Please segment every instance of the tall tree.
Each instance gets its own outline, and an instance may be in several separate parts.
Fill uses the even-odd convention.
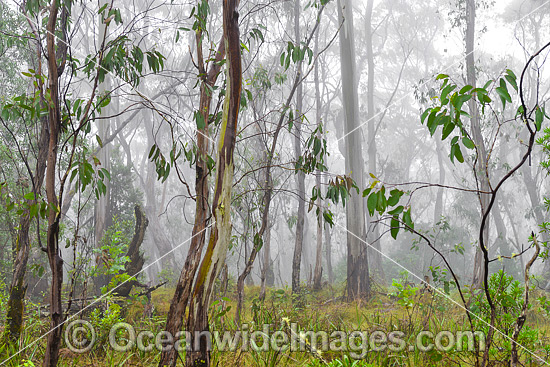
[[[489,205],[490,197],[488,193],[490,189],[488,167],[487,151],[481,130],[479,110],[474,98],[471,98],[469,103],[472,137],[476,147],[477,157],[477,162],[474,167],[474,171],[478,180],[480,193],[478,195],[481,207],[481,218],[484,217]],[[475,88],[476,84],[475,55],[474,56],[475,40],[476,7],[475,0],[466,0],[466,32],[465,36],[466,54],[466,75],[467,83]],[[477,288],[481,287],[484,276],[483,257],[483,253],[479,245],[476,249],[474,264],[474,269],[472,285]],[[489,221],[487,221],[482,234],[485,243],[488,244],[489,226]]]
[[[19,219],[19,225],[17,233],[16,249],[13,267],[13,275],[9,290],[6,318],[6,327],[4,331],[4,339],[8,342],[17,342],[19,339],[23,322],[24,302],[27,287],[25,284],[25,277],[30,250],[30,240],[29,233],[31,224],[31,220],[28,208]],[[35,166],[34,171],[28,171],[29,177],[32,187],[34,198],[27,200],[28,207],[35,205],[42,189],[46,168],[47,154],[49,139],[48,118],[44,115],[36,121],[39,133]],[[30,23],[31,31],[35,38],[36,46],[36,52],[32,58],[33,65],[38,74],[42,75],[42,61],[40,38],[37,29]],[[39,102],[42,109],[46,108],[45,85],[43,80],[39,79],[35,87],[39,94]],[[24,161],[25,157],[21,155],[21,159]]]
[[[224,59],[226,47],[225,38],[221,39],[214,61],[209,64],[205,63],[202,50],[203,34],[200,26],[195,37],[197,49],[199,73],[201,79],[199,108],[198,112],[199,120],[204,123],[197,125],[196,135],[197,153],[195,167],[196,174],[195,185],[196,198],[195,209],[195,216],[190,247],[176,287],[167,318],[165,330],[174,335],[181,331],[184,315],[191,299],[193,284],[200,262],[202,251],[204,246],[209,219],[209,190],[208,179],[209,175],[208,160],[209,142],[210,138],[208,133],[209,127],[209,119],[212,96],[212,91],[220,73],[222,65],[221,61]],[[162,351],[158,367],[175,366],[177,361],[176,352],[172,347]]]
[[[48,120],[49,136],[45,182],[46,196],[49,208],[48,218],[46,251],[51,272],[50,305],[51,320],[43,366],[48,367],[57,366],[62,335],[63,325],[62,293],[63,275],[63,262],[59,245],[59,225],[60,217],[57,211],[52,208],[59,208],[59,198],[56,188],[57,155],[60,136],[61,120],[61,103],[59,93],[59,83],[60,71],[56,51],[61,45],[57,44],[55,36],[57,32],[59,5],[56,1],[52,1],[49,10],[49,16],[47,24],[46,47],[48,66],[48,84],[50,102],[48,104]],[[67,17],[67,8],[62,6],[63,17]]]
[[[342,94],[344,113],[345,158],[346,174],[353,178],[359,188],[363,188],[363,165],[361,129],[359,123],[355,51],[352,1],[348,0],[338,0],[338,17],[343,26],[339,33],[342,88]],[[365,217],[363,199],[356,191],[350,189],[350,196],[346,211],[347,239],[347,293],[348,299],[366,298],[370,297],[370,285],[368,257],[365,242]]]
[[[368,164],[369,173],[377,175],[377,151],[375,121],[374,92],[375,85],[374,83],[375,77],[375,67],[373,47],[373,29],[372,24],[373,0],[367,0],[366,16],[366,32],[367,72],[367,110]],[[367,240],[376,250],[368,249],[369,258],[371,261],[372,267],[371,271],[380,279],[384,279],[384,273],[382,265],[380,238],[380,232],[379,227],[375,222],[379,219],[376,211],[374,216],[368,216],[368,220],[369,224],[367,232]]]
[[[292,266],[292,293],[298,292],[300,285],[300,270],[302,257],[304,234],[305,210],[305,173],[300,170],[296,173],[296,180],[298,199],[298,205],[296,229],[295,242]],[[296,161],[299,161],[302,154],[301,145],[302,119],[302,112],[303,96],[302,83],[299,83],[296,91],[296,120],[294,123],[295,128],[294,137],[294,151]],[[294,5],[294,27],[296,44],[300,41],[300,0],[295,0]],[[297,64],[297,74],[302,75],[302,62],[300,59]]]
[[[315,264],[313,280],[313,285],[314,289],[321,289],[322,283],[322,256],[323,230],[324,222],[319,215],[316,222],[317,231],[316,234],[316,249]],[[315,101],[316,111],[316,122],[318,127],[322,125],[321,117],[322,109],[319,81],[319,64],[317,61],[314,66]],[[321,184],[322,174],[320,170],[316,168],[315,177],[315,184],[319,193],[320,193],[322,189]],[[315,35],[315,40],[314,53],[317,59],[319,54],[319,31],[317,31]],[[316,204],[319,210],[321,210],[321,195],[319,195],[316,201]],[[322,138],[322,130],[318,128],[317,137],[320,141]]]
[[[95,226],[94,229],[95,245],[96,249],[100,249],[102,245],[102,240],[106,230],[111,225],[110,210],[110,183],[107,181],[105,195],[100,196],[95,204],[94,221]],[[110,125],[109,112],[110,106],[106,106],[101,109],[99,116],[96,122],[99,137],[101,142],[106,141],[110,134]],[[102,168],[109,170],[110,166],[110,144],[106,143],[99,147],[98,158]],[[110,77],[107,73],[103,81],[99,82],[98,93],[99,98],[104,99],[110,98]],[[98,14],[98,18],[99,40],[108,39],[106,32],[108,25],[104,21],[102,14]],[[98,290],[109,282],[108,277],[104,276],[99,276],[94,280]],[[107,6],[105,2],[99,6]],[[96,265],[99,267],[103,266],[101,263]]]
[[[200,265],[195,283],[187,320],[187,330],[204,331],[209,331],[208,314],[209,304],[214,288],[215,281],[224,265],[231,238],[231,196],[233,183],[234,165],[233,155],[236,142],[239,109],[241,97],[242,75],[241,52],[237,6],[239,0],[223,0],[223,28],[224,40],[227,57],[227,76],[226,89],[216,163],[216,183],[212,208],[214,221],[205,255]],[[190,366],[210,366],[210,353],[207,341],[202,337],[199,341],[191,340],[195,344],[199,344],[200,348],[189,351],[186,355],[186,363]]]

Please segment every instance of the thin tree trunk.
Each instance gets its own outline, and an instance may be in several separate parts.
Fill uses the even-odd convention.
[[[356,65],[355,61],[352,8],[351,0],[338,0],[338,18],[345,23],[339,33],[342,86],[342,95],[345,119],[344,128],[346,152],[345,161],[346,173],[354,179],[359,188],[363,188],[363,172],[362,141],[361,132],[359,128],[357,87],[356,80]],[[365,236],[365,218],[363,198],[352,189],[346,210],[347,240],[347,293],[348,299],[366,298],[370,297],[370,288],[369,267],[367,251],[367,247],[364,242]]]
[[[273,189],[271,174],[273,160],[278,139],[286,114],[282,113],[275,129],[266,165],[265,174],[267,187],[263,198],[264,206],[262,216],[262,224],[259,231],[254,236],[255,239],[253,248],[243,271],[241,274],[237,283],[237,302],[236,319],[237,325],[240,321],[240,316],[244,296],[243,287],[239,284],[244,280],[251,270],[257,254],[261,247],[261,241],[257,240],[262,238],[268,225],[268,218]],[[292,87],[286,102],[284,106],[290,106],[295,93],[299,90],[302,82],[302,76],[299,67],[298,69]],[[305,47],[308,47],[320,23],[321,16],[325,6],[323,5],[319,10],[316,23],[311,33],[305,42]]]
[[[5,340],[14,343],[18,341],[21,333],[23,320],[24,306],[24,301],[27,287],[25,284],[25,277],[30,249],[30,243],[29,234],[31,221],[27,210],[20,218],[19,223],[19,229],[17,232],[17,251],[14,263],[14,267],[12,281],[9,289],[9,293],[6,316]],[[35,199],[39,196],[43,184],[46,165],[49,137],[48,126],[48,118],[41,118],[41,128],[35,174],[32,180]],[[26,200],[29,206],[36,204],[36,200]]]
[[[56,49],[55,38],[58,10],[58,2],[52,2],[50,7],[46,39],[47,43],[49,92],[51,101],[48,106],[49,132],[49,140],[45,184],[47,201],[50,208],[58,208],[58,199],[56,191],[56,176],[59,130],[61,123],[59,92],[59,82],[58,67],[56,57]],[[61,296],[63,280],[63,262],[58,244],[59,230],[59,217],[56,211],[50,209],[48,215],[47,242],[46,250],[51,271],[50,310],[51,320],[43,366],[48,367],[53,367],[57,365],[62,337],[63,325],[63,313]]]
[[[225,56],[225,42],[222,36],[217,52],[215,62],[211,63],[208,72],[203,74],[204,78],[201,84],[199,109],[205,126],[196,132],[197,145],[196,168],[196,179],[195,183],[196,199],[195,218],[190,247],[176,287],[167,318],[165,330],[174,336],[181,330],[184,315],[190,300],[194,280],[196,275],[205,241],[208,224],[209,210],[208,200],[209,196],[208,178],[209,172],[207,163],[208,159],[209,141],[208,132],[210,108],[212,97],[211,89],[215,84],[221,69],[221,61]],[[175,348],[168,348],[162,351],[158,367],[175,366],[177,361]],[[197,50],[199,57],[199,64],[203,69],[202,48],[202,35],[199,31],[196,36]]]
[[[297,215],[296,233],[292,269],[292,292],[295,293],[299,291],[300,283],[300,272],[303,244],[303,239],[305,211],[305,174],[300,171],[296,175],[297,192],[299,199]],[[297,85],[296,98],[296,109],[294,126],[295,130],[294,148],[296,161],[298,161],[301,155],[301,136],[302,124],[301,120],[302,110],[302,83]],[[295,0],[294,9],[294,19],[295,37],[297,43],[300,39],[300,11],[301,9],[300,0]],[[297,67],[297,72],[300,76],[302,72],[302,62],[298,60]]]
[[[366,44],[368,71],[367,76],[367,109],[368,165],[369,173],[377,175],[377,151],[375,131],[374,82],[374,74],[375,66],[374,62],[373,43],[372,20],[373,0],[368,0],[367,4],[366,23]],[[385,277],[382,265],[380,238],[380,231],[376,222],[379,218],[376,212],[372,218],[367,212],[368,222],[367,241],[377,250],[369,249],[367,254],[372,265],[372,272],[378,281],[383,281]]]
[[[242,74],[238,14],[237,10],[238,0],[223,0],[223,23],[224,39],[227,55],[227,77],[226,90],[220,136],[219,140],[216,170],[216,185],[212,207],[215,221],[211,232],[207,250],[200,266],[192,297],[187,320],[187,330],[200,331],[209,331],[208,310],[215,282],[224,264],[231,239],[231,197],[234,168],[233,157],[236,141],[239,108],[241,96]],[[186,353],[186,365],[191,366],[210,366],[210,354],[207,341],[203,338],[197,341],[192,335],[192,344],[198,344],[200,348],[194,348]]]
[[[126,263],[124,273],[131,277],[133,277],[141,272],[145,261],[143,253],[141,251],[141,247],[145,234],[146,229],[148,225],[148,220],[140,206],[136,205],[134,209],[136,221],[133,237],[128,247],[127,254],[130,261]],[[132,279],[132,280],[121,284],[116,290],[116,296],[129,297],[132,287],[137,283],[137,279]]]
[[[261,274],[261,286],[259,298],[262,302],[265,298],[266,294],[266,286],[273,286],[273,280],[274,276],[273,273],[273,269],[271,261],[271,230],[272,224],[270,219],[269,221],[264,235],[263,244],[263,266]]]
[[[480,190],[484,192],[490,191],[488,172],[488,163],[486,149],[481,130],[479,112],[475,101],[472,97],[469,102],[472,136],[476,146],[477,156],[477,161],[474,167]],[[467,0],[466,5],[466,63],[467,83],[475,88],[476,84],[475,57],[474,56],[475,31],[475,0]],[[482,250],[477,246],[474,261],[474,268],[472,284],[475,288],[481,288],[484,276],[483,255]],[[479,197],[481,208],[481,218],[484,216],[489,205],[490,195],[479,193]],[[484,242],[488,244],[489,226],[489,221],[487,221],[483,233]]]
[[[19,228],[17,232],[16,251],[13,266],[13,275],[9,290],[6,318],[6,328],[4,332],[4,341],[14,343],[19,340],[22,328],[24,308],[24,301],[26,292],[25,277],[30,250],[30,243],[29,234],[31,221],[27,210],[19,219]],[[38,150],[34,175],[30,177],[35,198],[35,200],[27,200],[28,206],[35,205],[40,194],[44,180],[48,150],[49,138],[48,121],[48,117],[43,117],[39,120],[40,124],[40,135],[38,143]],[[37,46],[37,73],[42,74],[41,66],[42,62],[40,61],[41,55],[40,46]],[[42,108],[46,108],[43,92],[43,83],[39,80],[39,89],[41,96],[40,102]]]
[[[330,226],[327,224],[325,224],[325,237],[326,257],[327,271],[328,281],[331,285],[334,281],[334,277],[332,263],[332,254],[331,237]]]
[[[321,289],[322,283],[322,255],[323,233],[323,222],[322,217],[319,213],[316,223],[317,223],[316,244],[316,257],[313,281],[313,288],[318,290]],[[316,61],[314,68],[315,99],[316,101],[316,120],[317,126],[321,126],[322,123],[321,118],[321,113],[322,109],[319,82],[319,65]],[[316,185],[318,193],[321,193],[322,188],[321,185],[321,172],[316,169]],[[318,48],[319,40],[319,31],[317,31],[315,35],[315,41],[314,52],[317,58],[319,54]],[[317,208],[322,214],[323,209],[321,207],[321,195],[319,195],[316,202]],[[317,137],[320,141],[322,137],[322,130],[318,130]]]
[[[95,234],[96,248],[100,248],[100,243],[106,229],[109,225],[109,205],[110,201],[109,194],[110,185],[107,179],[105,183],[107,187],[107,192],[101,196],[96,203],[95,214]],[[101,109],[101,112],[97,121],[98,134],[102,142],[106,140],[110,135],[109,106],[106,106]],[[102,168],[109,170],[110,162],[110,144],[105,144],[99,148],[98,157]],[[98,95],[100,99],[106,98],[109,93],[110,83],[110,77],[107,73],[103,82],[99,83],[98,90]],[[100,40],[106,39],[106,32],[107,24],[103,21],[101,13],[98,18],[99,36]]]

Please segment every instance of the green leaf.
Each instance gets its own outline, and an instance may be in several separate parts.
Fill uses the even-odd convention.
[[[388,211],[388,214],[393,215],[401,214],[403,212],[404,208],[405,207],[401,205],[399,206],[394,209],[390,211]]]
[[[29,207],[29,216],[32,218],[37,217],[39,209],[39,208],[38,204],[34,204]]]
[[[454,129],[455,128],[455,124],[451,122],[448,122],[444,127],[442,133],[442,140],[445,140]]]
[[[473,141],[467,137],[463,137],[462,140],[463,145],[467,148],[470,149],[475,149],[475,145]]]
[[[414,229],[414,224],[412,221],[411,214],[411,210],[410,208],[405,212],[403,214],[403,222],[411,229],[407,229],[407,230]]]
[[[157,148],[156,145],[153,145],[150,150],[148,157],[148,159],[152,159],[151,158],[155,152],[156,148]]]
[[[27,200],[35,200],[35,196],[34,192],[30,192],[26,194],[25,193],[24,198]]]
[[[329,211],[323,211],[323,217],[326,222],[332,227],[334,224],[333,220],[333,216],[331,212]]]
[[[396,189],[393,189],[390,193],[390,197],[387,202],[389,206],[395,206],[399,201],[399,200],[404,193],[400,190]]]
[[[431,111],[433,109],[429,108],[425,110],[421,115],[421,124],[425,123],[424,122],[424,121]]]
[[[535,122],[536,130],[539,131],[541,130],[542,123],[544,118],[544,111],[538,106],[537,105],[535,112]]]
[[[437,128],[437,124],[436,117],[438,111],[437,109],[433,109],[428,118],[427,126],[429,130],[431,135],[433,136]]]
[[[391,236],[395,239],[396,239],[400,228],[399,227],[399,223],[398,216],[396,215],[394,215],[391,220],[390,224],[391,228],[390,233],[391,231]]]
[[[441,104],[444,105],[448,103],[449,101],[447,97],[450,92],[454,90],[457,86],[455,85],[450,84],[444,88],[441,94]]]
[[[502,104],[504,109],[506,105],[506,101],[511,102],[512,102],[511,98],[505,86],[503,88],[502,85],[499,87],[498,87],[495,89],[498,95],[500,96]]]
[[[385,196],[383,191],[382,191],[380,192],[379,192],[377,205],[376,207],[378,212],[381,214],[386,210],[387,206],[387,200]]]
[[[509,84],[517,91],[518,91],[517,80],[516,76],[512,70],[508,69],[507,68],[505,77]]]
[[[451,149],[451,154],[461,163],[465,162],[464,161],[464,159],[462,153],[458,144],[454,144]]]
[[[459,92],[461,94],[462,94],[466,93],[472,89],[473,89],[473,86],[469,85],[465,85],[467,86],[462,87]]]
[[[100,14],[107,8],[108,4],[109,3],[105,3],[98,11],[98,14]]]
[[[194,113],[195,115],[196,125],[198,130],[201,130],[205,128],[206,124],[204,117],[199,111],[195,111]]]
[[[370,194],[367,200],[367,207],[370,215],[373,216],[377,206],[378,200],[378,193],[375,192]]]

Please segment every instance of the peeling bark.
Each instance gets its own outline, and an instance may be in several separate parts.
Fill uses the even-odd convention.
[[[196,197],[195,218],[190,247],[175,290],[168,314],[165,330],[174,335],[181,330],[184,315],[189,304],[194,281],[205,242],[209,213],[209,205],[208,200],[209,194],[208,179],[209,173],[207,163],[209,146],[208,129],[208,119],[212,96],[208,89],[214,86],[221,69],[221,61],[225,56],[225,43],[222,37],[218,48],[215,61],[211,65],[201,85],[200,104],[199,110],[205,122],[205,128],[197,130],[196,134],[198,150],[196,160],[196,179],[195,183]],[[177,359],[175,350],[171,348],[162,352],[158,367],[175,366]],[[197,52],[201,53],[201,35],[196,34]]]
[[[216,170],[217,176],[213,204],[214,223],[205,255],[199,268],[187,319],[187,331],[208,331],[208,310],[214,286],[215,281],[224,265],[231,238],[231,197],[234,169],[233,154],[235,149],[242,82],[242,74],[238,14],[237,10],[238,0],[223,0],[223,23],[224,39],[227,56],[227,82],[218,148]],[[202,337],[197,344],[192,333],[192,345],[199,344],[200,348],[194,348],[186,353],[186,365],[191,366],[210,366],[210,354],[206,340]]]

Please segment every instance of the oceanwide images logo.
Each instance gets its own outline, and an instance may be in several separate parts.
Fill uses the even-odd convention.
[[[110,347],[119,352],[127,352],[134,349],[146,352],[156,349],[162,351],[174,349],[178,351],[199,350],[202,342],[211,351],[214,344],[218,351],[233,352],[237,350],[263,352],[272,351],[311,352],[316,353],[329,351],[349,353],[352,358],[361,359],[368,352],[400,352],[404,350],[426,352],[434,350],[442,352],[459,351],[472,351],[484,349],[485,335],[481,332],[461,331],[442,331],[435,333],[428,331],[421,331],[413,338],[408,337],[401,331],[386,332],[379,330],[371,332],[361,331],[308,331],[300,330],[297,324],[284,320],[286,328],[273,331],[273,325],[269,324],[260,325],[261,329],[244,323],[239,331],[181,331],[174,335],[166,331],[154,333],[149,330],[138,331],[129,323],[116,323],[109,329],[108,342]],[[92,324],[84,320],[76,320],[67,325],[65,332],[65,343],[70,350],[76,353],[83,353],[91,351],[98,338]]]

